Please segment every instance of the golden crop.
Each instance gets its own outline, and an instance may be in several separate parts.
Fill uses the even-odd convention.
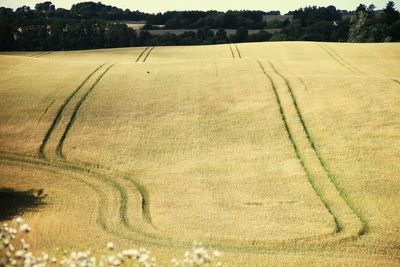
[[[400,260],[400,70],[400,44],[348,44],[288,42],[284,43],[262,43],[183,47],[156,47],[44,53],[9,53],[0,55],[0,187],[23,191],[44,187],[46,204],[37,210],[27,211],[24,216],[34,230],[31,242],[38,251],[91,247],[94,251],[102,249],[107,241],[112,241],[122,246],[134,245],[149,248],[157,258],[165,261],[189,248],[193,240],[225,252],[224,262],[228,264],[256,266],[273,265],[397,265]]]

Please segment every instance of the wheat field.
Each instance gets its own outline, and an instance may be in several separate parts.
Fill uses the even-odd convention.
[[[302,42],[277,42],[184,47],[151,47],[62,52],[0,53],[0,187],[23,191],[41,188],[46,194],[43,207],[22,213],[34,230],[31,237],[34,250],[57,253],[61,250],[89,248],[99,253],[109,240],[121,247],[147,247],[163,266],[168,265],[171,258],[186,252],[194,240],[224,252],[223,262],[228,266],[333,266],[399,266],[400,260],[400,44],[345,44]]]

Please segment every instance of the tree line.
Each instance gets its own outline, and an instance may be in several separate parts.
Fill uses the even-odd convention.
[[[220,44],[234,42],[285,41],[299,40],[310,41],[355,42],[369,42],[400,41],[400,15],[393,2],[389,1],[384,10],[377,11],[374,5],[367,6],[361,5],[353,12],[337,10],[334,6],[301,8],[288,13],[293,18],[282,21],[277,20],[266,22],[262,19],[264,15],[280,15],[280,11],[272,11],[267,13],[262,11],[171,11],[163,13],[151,14],[119,8],[92,2],[84,2],[73,5],[71,9],[55,8],[51,2],[37,3],[34,9],[24,5],[14,10],[0,6],[0,50],[19,51],[71,50],[139,46],[178,45]],[[160,36],[151,35],[148,29],[155,29],[162,25],[166,29],[197,29],[180,35],[168,33]],[[131,20],[147,22],[142,31],[135,31],[122,22]],[[225,29],[237,29],[236,34],[228,37]],[[258,33],[249,35],[248,29],[260,29]],[[280,28],[274,35],[265,29]],[[219,29],[215,33],[209,29]],[[345,16],[349,14],[354,16]]]
[[[292,22],[283,28],[278,39],[283,40],[321,41],[340,42],[377,42],[400,41],[400,13],[396,9],[393,1],[389,1],[384,10],[377,10],[373,4],[368,6],[360,4],[354,12],[345,12],[336,10],[333,6],[319,8],[315,7],[302,8],[289,13],[294,17]],[[345,16],[352,14],[354,16]]]

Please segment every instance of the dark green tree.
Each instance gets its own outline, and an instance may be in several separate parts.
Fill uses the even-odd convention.
[[[215,35],[215,37],[218,43],[226,43],[228,39],[226,30],[224,29],[218,29],[218,30]]]
[[[11,25],[6,20],[2,19],[0,19],[0,50],[5,51],[10,50],[14,50],[15,48],[14,42],[13,29]]]
[[[400,19],[399,10],[398,12],[395,8],[395,5],[393,1],[389,1],[387,4],[385,10],[384,8],[384,13],[383,17],[386,24],[391,25]]]
[[[35,10],[39,11],[46,12],[50,11],[50,7],[52,6],[52,2],[48,1],[45,2],[36,4],[35,6]]]
[[[236,41],[239,42],[246,42],[248,39],[248,29],[244,27],[240,27],[236,32]]]

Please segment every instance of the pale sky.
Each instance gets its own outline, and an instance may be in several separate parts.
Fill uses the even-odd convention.
[[[277,0],[273,1],[263,0],[139,0],[105,0],[101,1],[97,0],[92,0],[95,2],[101,2],[104,4],[113,5],[124,9],[128,8],[132,10],[139,10],[145,12],[157,12],[171,10],[216,10],[225,11],[230,9],[233,10],[240,10],[244,9],[249,10],[261,10],[265,11],[274,10],[279,10],[283,13],[286,13],[287,11],[311,5],[322,6],[335,5],[337,8],[342,9],[353,10],[361,3],[368,5],[374,3],[379,10],[384,7],[389,0],[370,0],[367,2],[364,0],[293,0]],[[28,5],[32,7],[39,2],[43,2],[46,0],[0,0],[0,6],[15,8],[25,5]],[[69,0],[49,0],[58,7],[70,8],[73,3],[83,2],[88,0],[73,1]],[[400,0],[394,0],[398,10],[400,6]]]

